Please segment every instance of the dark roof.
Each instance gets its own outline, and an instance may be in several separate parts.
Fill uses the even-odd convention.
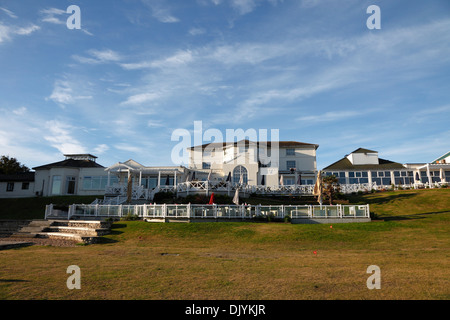
[[[0,182],[18,182],[16,181],[25,182],[33,182],[35,179],[35,172],[24,172],[26,173],[6,174],[0,174]]]
[[[363,148],[359,148],[357,149],[350,153],[377,153],[379,152]]]
[[[340,160],[324,168],[323,170],[327,170],[329,171],[334,170],[338,171],[339,170],[356,170],[354,171],[363,170],[372,170],[405,169],[405,168],[402,164],[388,160],[383,159],[379,158],[379,164],[372,164],[354,165],[345,157]]]
[[[241,140],[238,142],[228,142],[210,143],[204,144],[200,146],[195,146],[188,148],[191,149],[191,150],[195,148],[200,147],[203,149],[207,148],[205,147],[214,148],[222,148],[229,145],[233,145],[237,146],[243,143],[245,144],[243,145],[256,144],[254,143],[259,144],[270,147],[272,143],[271,141],[261,141],[255,142],[248,140]],[[320,146],[316,144],[315,144],[293,141],[278,141],[278,146],[281,147],[299,147],[306,146],[313,147],[316,149]]]
[[[32,168],[35,170],[40,170],[49,169],[57,167],[61,167],[80,168],[104,168],[103,166],[93,161],[85,160],[81,160],[67,159],[62,161],[61,161],[36,167]]]

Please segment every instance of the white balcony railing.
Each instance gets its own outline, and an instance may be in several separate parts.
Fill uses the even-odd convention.
[[[105,218],[119,218],[131,215],[144,219],[186,218],[201,219],[209,218],[220,219],[256,219],[260,217],[271,217],[281,219],[288,217],[292,219],[298,219],[307,218],[312,219],[319,218],[370,218],[369,205],[261,205],[219,205],[215,204],[211,205],[195,204],[158,204],[126,205],[76,204],[69,206],[67,213],[59,210],[54,210],[53,205],[47,205],[45,213],[45,219],[50,219],[56,217],[70,219],[74,217]]]

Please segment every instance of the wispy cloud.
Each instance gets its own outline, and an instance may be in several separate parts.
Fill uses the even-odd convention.
[[[45,99],[51,100],[63,107],[66,105],[75,103],[78,99],[90,99],[93,97],[90,95],[80,95],[75,93],[76,91],[72,88],[72,84],[66,80],[57,80],[54,85],[53,91],[50,96]]]
[[[66,11],[61,9],[55,8],[49,8],[45,9],[41,9],[40,14],[43,16],[41,20],[43,22],[45,22],[55,24],[66,24],[66,20],[60,18],[61,15],[65,15]]]
[[[17,19],[18,17],[11,11],[5,8],[1,7],[0,6],[0,10],[7,14],[10,18]]]
[[[73,136],[71,131],[75,129],[70,124],[57,120],[50,120],[45,123],[45,127],[48,131],[48,134],[44,136],[44,139],[48,141],[51,145],[53,147],[59,150],[62,154],[75,153],[85,153],[87,152],[84,146],[75,138]]]
[[[138,105],[158,100],[161,96],[161,93],[155,92],[145,92],[147,93],[142,93],[129,96],[126,101],[125,101],[120,104],[125,105]]]
[[[169,6],[169,3],[163,0],[141,0],[146,6],[150,8],[152,16],[159,21],[163,23],[175,23],[180,21],[178,18],[173,15]]]
[[[322,114],[298,117],[296,120],[299,121],[312,123],[338,121],[338,120],[347,119],[355,117],[361,116],[367,113],[367,111],[362,112],[360,111],[343,110],[345,111],[340,111],[326,112]]]
[[[5,25],[0,22],[0,43],[11,40],[14,35],[29,35],[36,31],[40,29],[40,27],[36,25],[32,24],[26,27],[22,27],[11,25]]]
[[[100,50],[92,49],[87,52],[89,56],[87,57],[76,55],[72,55],[72,58],[77,61],[81,63],[92,64],[100,64],[104,63],[117,62],[121,60],[121,56],[116,52],[110,49]]]

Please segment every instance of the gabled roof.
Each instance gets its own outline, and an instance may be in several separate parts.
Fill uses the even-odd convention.
[[[54,168],[59,168],[63,167],[72,168],[104,168],[103,166],[93,161],[85,160],[66,159],[66,160],[61,161],[44,165],[32,168],[35,170],[42,170]]]
[[[440,157],[436,159],[432,162],[433,164],[438,163],[436,162],[444,159],[448,157],[450,157],[450,151]]]
[[[357,149],[350,153],[377,153],[379,152],[363,148],[359,148]]]
[[[405,168],[402,164],[388,160],[383,159],[379,158],[379,164],[372,164],[354,165],[345,157],[336,162],[324,168],[323,170],[329,170],[327,171],[336,170],[336,171],[343,170],[356,170],[354,171],[363,170],[374,170],[403,169]]]
[[[241,146],[242,144],[247,145],[260,145],[270,147],[273,143],[270,141],[260,141],[256,142],[245,139],[246,140],[241,140],[237,142],[229,142],[209,143],[197,146],[189,147],[188,149],[192,150],[196,148],[200,148],[203,149],[207,148],[207,147],[211,149],[216,148],[223,148],[230,145],[237,146]],[[293,141],[278,141],[278,147],[313,147],[316,149],[320,146],[316,144]]]

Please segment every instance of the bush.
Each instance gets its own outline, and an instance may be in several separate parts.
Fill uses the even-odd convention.
[[[128,213],[128,214],[120,219],[122,221],[131,221],[140,220],[139,216],[135,215],[131,213]]]

